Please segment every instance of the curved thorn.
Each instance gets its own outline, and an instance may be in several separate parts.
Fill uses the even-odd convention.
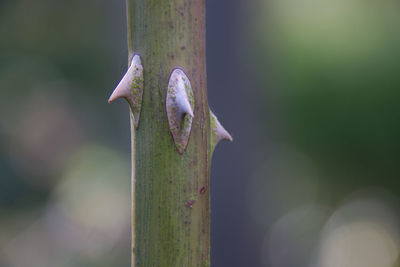
[[[221,124],[218,120],[214,113],[210,110],[210,114],[211,130],[211,141],[212,151],[213,151],[215,147],[220,141],[224,140],[233,141],[233,138]]]
[[[134,116],[136,129],[139,121],[142,101],[143,87],[143,67],[141,63],[140,55],[135,55],[132,60],[131,64],[123,77],[113,92],[108,100],[108,104],[112,102],[119,98],[124,98],[128,101]]]

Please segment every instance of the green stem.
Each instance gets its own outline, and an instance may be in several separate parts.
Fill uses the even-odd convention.
[[[210,246],[209,169],[210,153],[210,123],[206,84],[205,43],[205,1],[171,0],[127,0],[129,63],[135,53],[140,54],[142,60],[144,75],[143,103],[138,127],[135,132],[133,117],[131,122],[132,142],[132,266],[192,266],[208,266]],[[194,117],[188,145],[182,156],[176,149],[168,124],[166,109],[166,96],[170,74],[175,67],[182,68],[190,80],[194,96]]]

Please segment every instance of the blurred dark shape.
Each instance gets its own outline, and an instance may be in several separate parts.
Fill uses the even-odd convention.
[[[82,130],[77,120],[72,107],[68,107],[60,97],[53,95],[36,94],[31,98],[25,97],[23,105],[19,110],[19,114],[15,116],[15,128],[9,135],[10,142],[8,147],[10,158],[12,161],[14,169],[22,177],[28,177],[33,186],[38,186],[42,184],[53,184],[58,181],[55,179],[71,155],[83,142],[83,135]]]

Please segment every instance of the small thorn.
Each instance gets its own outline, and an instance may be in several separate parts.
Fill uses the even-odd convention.
[[[108,103],[112,103],[114,101],[119,98],[125,98],[128,102],[134,115],[135,123],[136,128],[137,128],[139,120],[142,102],[143,88],[143,67],[141,63],[140,55],[134,55],[130,66],[125,74],[113,92],[108,100]]]
[[[213,151],[215,147],[220,141],[224,140],[227,140],[231,142],[233,141],[233,138],[221,124],[218,120],[214,113],[210,110],[211,128],[212,133],[211,138],[212,149]]]

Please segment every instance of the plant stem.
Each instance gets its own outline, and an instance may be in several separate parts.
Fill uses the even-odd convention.
[[[205,52],[205,0],[170,0],[127,0],[129,63],[135,53],[140,55],[142,59],[144,78],[143,103],[138,127],[135,131],[134,119],[131,115],[132,147],[132,266],[165,266],[169,267],[182,266],[209,266],[210,237],[209,176],[210,148],[210,118],[207,98]],[[170,74],[175,67],[182,68],[190,80],[194,97],[194,116],[188,146],[182,155],[177,151],[169,128],[166,110],[166,96]]]

